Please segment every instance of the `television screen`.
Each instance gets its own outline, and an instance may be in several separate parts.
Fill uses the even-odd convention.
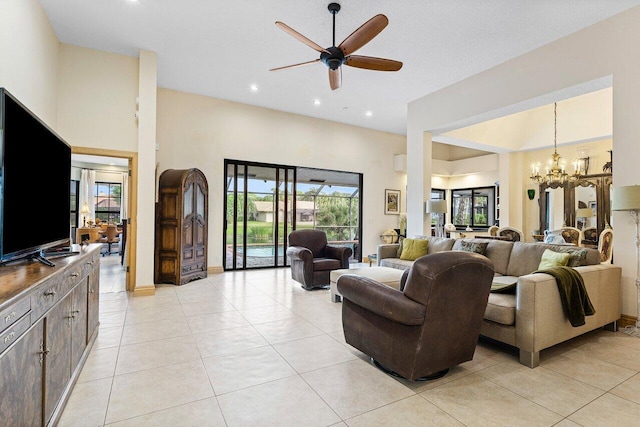
[[[65,243],[70,237],[70,187],[71,147],[37,117],[5,90],[0,87],[0,138],[1,142],[0,211],[0,261],[2,262],[36,253],[44,249]]]

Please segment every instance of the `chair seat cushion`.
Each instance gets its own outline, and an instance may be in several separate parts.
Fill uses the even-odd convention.
[[[515,323],[516,294],[490,293],[487,306],[484,315],[484,319],[505,325],[514,325]]]
[[[339,269],[341,268],[341,264],[339,260],[327,258],[313,258],[313,271],[322,271]]]

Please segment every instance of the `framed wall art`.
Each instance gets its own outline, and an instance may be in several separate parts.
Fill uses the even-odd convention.
[[[400,214],[400,200],[401,194],[400,190],[385,189],[385,214],[396,215]]]

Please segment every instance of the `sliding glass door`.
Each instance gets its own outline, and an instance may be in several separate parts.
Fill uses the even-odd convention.
[[[262,267],[270,267],[285,266],[286,237],[292,228],[291,219],[292,182],[295,172],[294,168],[234,161],[225,161],[227,171],[226,182],[225,243],[224,262],[225,268],[229,270]]]
[[[355,173],[238,161],[225,160],[226,175],[224,249],[224,265],[226,270],[289,266],[286,256],[287,236],[293,229],[313,228],[325,231],[330,244],[352,247],[355,261],[361,259],[359,241],[360,231],[362,175]]]

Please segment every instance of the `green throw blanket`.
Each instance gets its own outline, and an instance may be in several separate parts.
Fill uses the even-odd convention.
[[[573,327],[581,326],[585,324],[585,316],[593,315],[595,312],[588,295],[581,274],[571,267],[559,266],[533,272],[536,273],[545,273],[553,276],[556,280],[564,311]]]

